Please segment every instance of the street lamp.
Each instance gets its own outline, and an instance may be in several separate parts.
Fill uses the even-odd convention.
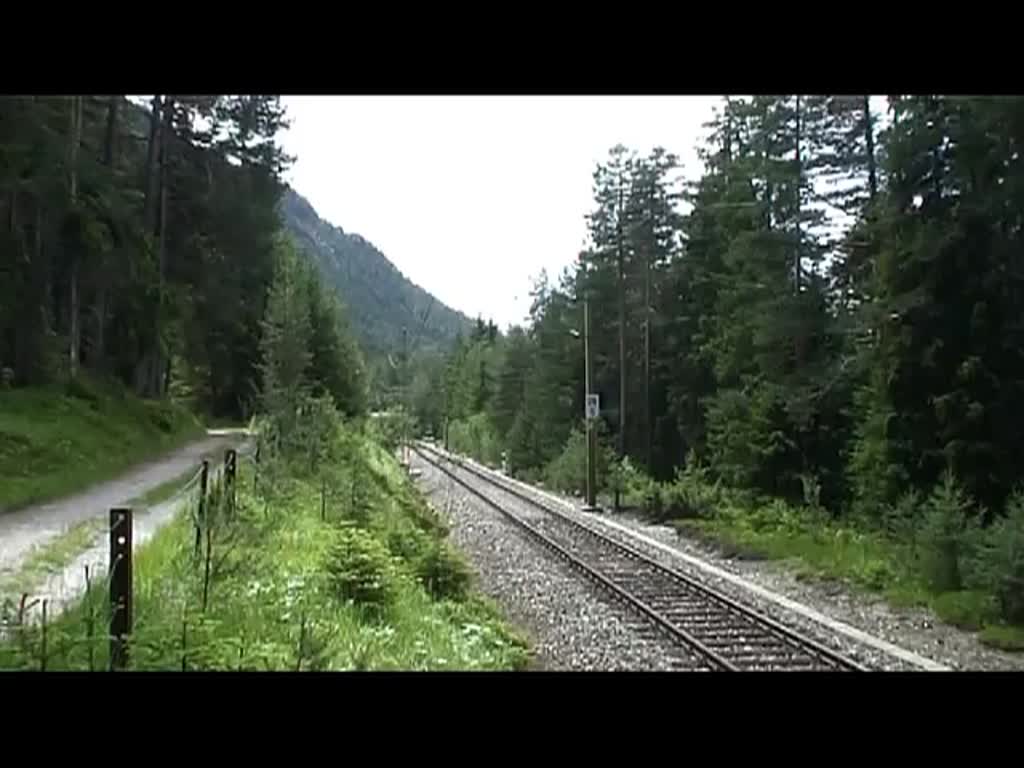
[[[599,511],[596,502],[596,439],[594,424],[598,416],[598,407],[597,396],[592,394],[592,364],[589,341],[589,300],[584,297],[583,306],[584,313],[583,334],[585,365],[585,415],[587,448],[586,455],[586,496],[583,511],[592,512]],[[580,338],[580,332],[572,328],[569,333],[575,338]]]

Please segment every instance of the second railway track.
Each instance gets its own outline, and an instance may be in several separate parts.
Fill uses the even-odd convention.
[[[419,456],[504,516],[627,606],[673,642],[684,647],[698,662],[696,668],[722,671],[860,671],[864,669],[851,660],[708,587],[690,576],[662,565],[636,549],[603,534],[579,520],[475,468],[419,443],[412,448]],[[509,510],[501,502],[502,494],[513,497],[543,514],[530,520]]]

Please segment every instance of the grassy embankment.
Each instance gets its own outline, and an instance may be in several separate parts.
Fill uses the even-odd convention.
[[[526,645],[502,621],[492,607],[473,593],[466,564],[445,544],[445,528],[421,499],[388,452],[365,436],[348,432],[339,438],[330,459],[313,472],[298,462],[263,462],[258,480],[252,463],[240,461],[235,513],[216,503],[198,557],[195,552],[195,532],[190,515],[184,512],[139,550],[135,563],[135,628],[131,649],[131,669],[191,669],[304,670],[380,669],[512,669],[526,666]],[[45,650],[40,628],[28,628],[0,649],[0,668],[103,669],[107,666],[106,591],[103,582],[93,585],[90,595],[48,627]]]
[[[82,378],[72,386],[0,391],[0,512],[59,497],[112,478],[139,462],[154,458],[202,435],[202,426],[185,407],[170,401],[143,401],[114,387]]]

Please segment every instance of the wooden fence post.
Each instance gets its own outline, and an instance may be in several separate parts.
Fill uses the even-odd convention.
[[[110,670],[125,669],[128,659],[127,638],[132,632],[132,598],[133,594],[132,571],[132,510],[128,508],[111,508],[110,513],[110,545],[109,560],[111,617],[110,622]]]

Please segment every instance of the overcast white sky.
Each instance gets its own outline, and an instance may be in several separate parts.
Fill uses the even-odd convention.
[[[531,281],[544,267],[553,278],[577,256],[586,235],[585,215],[592,207],[592,172],[617,142],[644,153],[659,144],[682,158],[684,176],[694,178],[700,171],[695,151],[719,97],[441,96],[384,97],[287,96],[283,98],[293,125],[282,140],[286,151],[298,158],[287,178],[325,220],[372,241],[405,275],[452,307],[474,317],[479,314],[503,326],[522,321],[528,310]]]

